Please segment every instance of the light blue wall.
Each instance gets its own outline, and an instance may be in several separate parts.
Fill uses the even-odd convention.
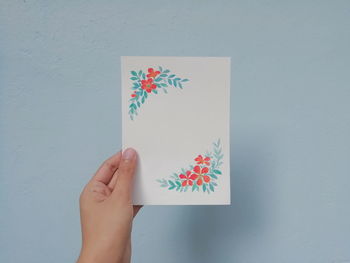
[[[83,185],[101,162],[121,147],[120,82],[120,55],[232,56],[232,71],[232,205],[228,207],[145,207],[134,223],[134,262],[162,262],[305,263],[350,263],[350,138],[350,50],[350,1],[135,1],[63,1],[2,0],[0,4],[0,232],[0,262],[49,262],[54,263],[73,262],[80,248],[80,230],[77,198]]]

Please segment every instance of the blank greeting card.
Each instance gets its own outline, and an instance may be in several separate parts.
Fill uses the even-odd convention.
[[[122,138],[123,148],[132,147],[138,151],[138,167],[135,179],[133,204],[152,205],[194,205],[217,204],[230,204],[230,161],[229,150],[230,146],[229,131],[230,89],[230,58],[218,57],[122,57]]]

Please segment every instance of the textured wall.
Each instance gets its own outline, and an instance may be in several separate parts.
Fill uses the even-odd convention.
[[[120,148],[120,55],[232,56],[232,177],[232,205],[228,207],[145,207],[134,223],[134,262],[186,262],[341,263],[350,262],[349,160],[350,150],[350,84],[350,1],[183,1],[61,1],[1,0],[0,8],[0,262],[73,262],[79,252],[80,236],[77,199],[83,185],[101,162]]]

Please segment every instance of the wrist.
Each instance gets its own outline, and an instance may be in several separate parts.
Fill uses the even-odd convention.
[[[77,263],[118,263],[122,262],[122,255],[117,255],[120,254],[115,252],[117,251],[109,251],[105,250],[93,249],[83,248],[80,253]]]

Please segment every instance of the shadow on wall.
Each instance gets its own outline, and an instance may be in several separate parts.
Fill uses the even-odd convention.
[[[266,181],[266,164],[263,152],[267,149],[262,145],[251,141],[248,143],[240,143],[234,146],[231,152],[231,206],[195,206],[186,208],[187,220],[187,227],[188,239],[183,241],[189,243],[185,245],[187,247],[190,257],[188,262],[215,262],[218,258],[218,254],[223,259],[228,259],[247,241],[247,237],[253,235],[259,235],[264,229],[264,215],[262,202],[265,184],[269,187],[273,185]]]

